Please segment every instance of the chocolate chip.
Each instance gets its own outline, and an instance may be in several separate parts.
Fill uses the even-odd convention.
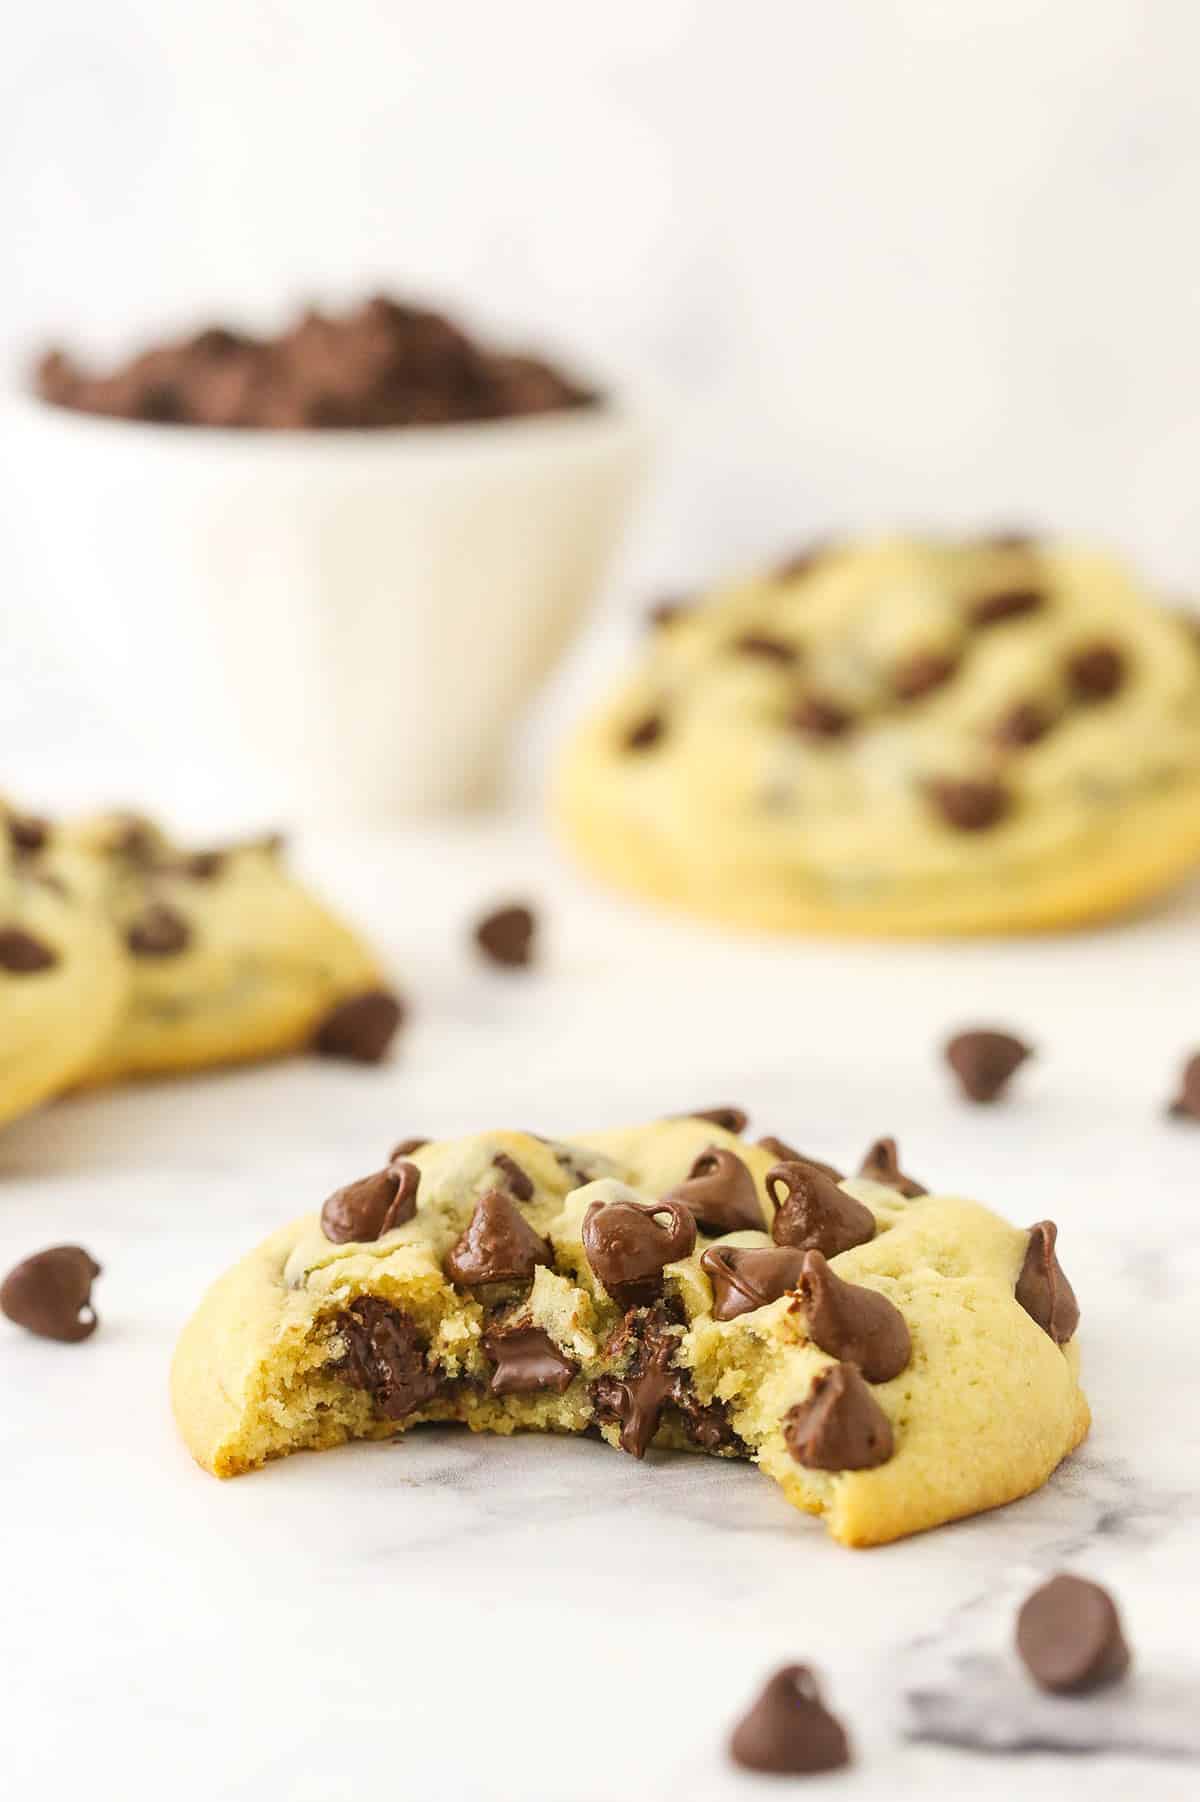
[[[1044,707],[1033,701],[1022,701],[1015,704],[997,722],[992,731],[993,740],[997,745],[1007,748],[1023,748],[1038,742],[1047,735],[1055,723],[1053,715]]]
[[[160,836],[150,820],[131,812],[120,812],[111,817],[108,846],[112,853],[137,864],[145,864],[152,860],[159,848]]]
[[[393,1147],[389,1155],[389,1162],[394,1162],[408,1157],[420,1150],[430,1142],[426,1137],[411,1137],[400,1141]]]
[[[191,930],[186,920],[173,908],[166,903],[152,902],[147,904],[126,928],[125,939],[129,950],[134,956],[156,958],[178,955],[186,949],[191,940]]]
[[[535,1191],[534,1183],[518,1162],[505,1152],[497,1152],[491,1162],[506,1178],[509,1191],[519,1201],[528,1201],[533,1198]]]
[[[845,1767],[852,1759],[847,1736],[840,1723],[823,1705],[816,1681],[808,1666],[792,1665],[780,1669],[768,1680],[759,1697],[735,1729],[730,1739],[730,1754],[735,1764],[747,1769],[770,1774],[813,1774]]]
[[[787,1247],[747,1248],[718,1244],[710,1245],[702,1254],[700,1264],[710,1280],[713,1290],[712,1317],[719,1321],[729,1320],[768,1305],[793,1288],[799,1280],[806,1253]]]
[[[581,1239],[589,1265],[617,1306],[623,1310],[649,1303],[661,1294],[665,1267],[691,1254],[696,1241],[696,1222],[687,1207],[668,1198],[660,1202],[645,1204],[623,1199],[592,1202],[585,1212]]]
[[[1083,1694],[1102,1687],[1122,1677],[1131,1662],[1118,1611],[1110,1594],[1100,1586],[1069,1574],[1059,1574],[1033,1592],[1024,1602],[1017,1617],[1016,1642],[1018,1652],[1035,1681],[1044,1689],[1061,1694]]]
[[[746,1111],[734,1105],[728,1105],[702,1110],[694,1110],[682,1117],[704,1121],[714,1124],[735,1135],[739,1135],[743,1133],[748,1122],[748,1115]]]
[[[799,653],[797,647],[763,632],[748,631],[732,641],[732,649],[739,654],[783,665],[791,665],[798,660]]]
[[[984,594],[971,601],[967,609],[969,618],[974,625],[984,627],[1027,616],[1040,610],[1044,606],[1046,597],[1040,589],[1029,587],[1015,587]]]
[[[869,1383],[888,1382],[906,1368],[911,1358],[911,1339],[903,1314],[884,1296],[871,1288],[839,1279],[819,1250],[805,1251],[799,1289],[799,1303],[811,1340],[834,1358],[857,1365]]]
[[[634,751],[642,751],[652,748],[661,741],[665,732],[665,722],[661,714],[649,714],[634,724],[625,734],[624,741],[626,749]]]
[[[777,563],[773,571],[774,578],[781,582],[791,582],[809,575],[830,552],[833,547],[830,539],[818,539],[806,546],[799,547]]]
[[[954,654],[932,651],[914,652],[892,669],[889,685],[895,698],[903,702],[911,702],[922,698],[945,684],[957,673],[960,659]]]
[[[670,1368],[678,1345],[678,1338],[664,1330],[662,1323],[650,1319],[639,1327],[633,1349],[633,1367],[625,1377],[603,1376],[592,1381],[590,1391],[597,1419],[620,1423],[619,1442],[622,1450],[639,1459],[643,1457],[657,1429],[664,1406],[680,1392],[679,1374]]]
[[[49,841],[51,829],[48,821],[35,816],[10,814],[7,822],[10,841],[14,851],[21,856],[33,855],[44,849]]]
[[[699,1227],[706,1232],[721,1234],[740,1229],[765,1230],[765,1223],[753,1177],[745,1164],[730,1151],[711,1144],[693,1163],[687,1179],[663,1198],[664,1202],[676,1202],[688,1208]]]
[[[404,1007],[400,1000],[388,990],[380,988],[365,991],[336,1003],[316,1028],[312,1047],[318,1055],[373,1065],[382,1061],[404,1016]]]
[[[841,1189],[826,1171],[804,1160],[779,1162],[768,1170],[765,1179],[766,1191],[776,1205],[771,1231],[775,1243],[801,1251],[816,1250],[830,1258],[874,1238],[877,1224],[871,1210]]]
[[[838,1362],[817,1375],[805,1401],[795,1405],[784,1418],[783,1429],[786,1445],[793,1460],[808,1468],[838,1471],[870,1468],[888,1462],[894,1451],[894,1438],[890,1421],[872,1394],[856,1364]]]
[[[1056,1250],[1057,1228],[1054,1222],[1047,1220],[1035,1224],[1031,1229],[1022,1267],[1015,1286],[1016,1299],[1035,1322],[1058,1344],[1066,1343],[1074,1336],[1081,1314],[1073,1290],[1058,1261]]]
[[[56,966],[59,960],[56,952],[41,939],[19,927],[0,928],[0,969],[14,975],[38,973]]]
[[[853,723],[852,716],[845,708],[828,698],[810,694],[802,698],[790,714],[788,723],[795,730],[813,739],[829,739],[843,736]]]
[[[661,629],[669,626],[694,611],[694,604],[688,599],[669,597],[652,604],[646,611],[647,623],[654,629]]]
[[[180,860],[180,872],[195,881],[207,882],[216,879],[221,873],[227,864],[227,854],[220,850],[212,849],[190,853]]]
[[[567,1358],[546,1332],[533,1326],[490,1330],[482,1336],[484,1353],[496,1367],[490,1380],[489,1388],[494,1395],[525,1394],[549,1391],[560,1394],[566,1390],[579,1368],[577,1363]]]
[[[947,823],[958,830],[971,832],[987,830],[1001,822],[1011,810],[1012,798],[1008,789],[998,781],[985,779],[973,780],[939,779],[932,779],[927,786],[929,795]]]
[[[66,1343],[78,1343],[88,1338],[96,1329],[99,1320],[91,1304],[91,1288],[102,1269],[83,1248],[69,1244],[45,1249],[16,1264],[0,1285],[0,1311],[10,1320],[35,1335]]]
[[[537,921],[532,910],[523,904],[513,904],[498,909],[481,918],[475,926],[473,936],[478,949],[493,963],[510,968],[525,968],[532,962]]]
[[[337,1190],[324,1203],[320,1217],[323,1235],[333,1243],[371,1242],[407,1223],[415,1214],[421,1172],[412,1162],[392,1162],[387,1168]]]
[[[837,1185],[843,1180],[842,1174],[833,1166],[820,1160],[812,1158],[794,1149],[786,1142],[772,1135],[760,1137],[756,1142],[757,1146],[767,1151],[778,1161],[798,1163],[809,1166],[827,1176]]]
[[[444,1259],[444,1270],[453,1283],[468,1287],[524,1279],[532,1276],[536,1267],[553,1263],[550,1247],[526,1220],[512,1200],[500,1190],[490,1189],[478,1198],[470,1223]]]
[[[953,1036],[945,1046],[945,1059],[957,1078],[964,1096],[975,1103],[988,1103],[998,1098],[1019,1066],[1033,1055],[1032,1048],[1007,1032],[989,1029],[971,1029]]]
[[[334,1323],[347,1345],[346,1357],[337,1369],[352,1386],[368,1390],[377,1411],[387,1419],[400,1420],[428,1406],[438,1396],[439,1382],[428,1366],[424,1341],[410,1316],[377,1298],[366,1296],[353,1301]]]
[[[928,1190],[913,1179],[903,1174],[900,1168],[897,1141],[891,1137],[884,1137],[875,1141],[868,1149],[859,1168],[859,1175],[894,1189],[907,1198],[916,1198],[927,1194]]]
[[[1071,655],[1066,664],[1067,679],[1075,699],[1084,704],[1103,702],[1113,697],[1123,686],[1127,671],[1125,656],[1119,648],[1111,644],[1100,642],[1083,648]]]
[[[1170,1105],[1168,1111],[1173,1118],[1200,1120],[1200,1054],[1195,1054],[1186,1062],[1181,1077],[1179,1093]]]

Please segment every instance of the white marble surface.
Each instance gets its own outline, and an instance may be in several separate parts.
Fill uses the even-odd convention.
[[[5,1793],[15,1797],[310,1802],[397,1795],[429,1802],[706,1802],[792,1792],[727,1768],[722,1739],[763,1673],[782,1659],[816,1663],[858,1746],[853,1772],[796,1786],[810,1797],[1185,1798],[1198,1793],[1200,1765],[1162,1752],[1196,1745],[1200,1439],[1192,1381],[1200,1236],[1195,1198],[1200,1130],[1165,1124],[1160,1108],[1181,1054],[1200,1041],[1195,949],[1200,895],[1122,931],[1027,945],[855,949],[728,940],[589,895],[524,832],[432,834],[384,847],[320,847],[315,863],[377,930],[413,999],[415,1020],[394,1063],[374,1073],[305,1063],[71,1101],[11,1129],[0,1143],[0,1266],[56,1240],[81,1240],[103,1262],[100,1332],[82,1348],[45,1345],[0,1324],[0,1521],[3,1525],[0,1718]],[[1063,1259],[1083,1302],[1082,1349],[1096,1427],[1082,1452],[1034,1499],[877,1552],[847,1552],[789,1509],[753,1469],[652,1454],[642,1466],[591,1443],[473,1440],[457,1429],[422,1430],[407,1443],[298,1458],[226,1486],[199,1473],[176,1442],[166,1405],[165,1374],[174,1332],[208,1280],[272,1226],[372,1164],[395,1136],[507,1124],[565,1130],[731,1099],[752,1108],[755,1125],[847,1162],[879,1131],[898,1131],[909,1167],[931,1184],[974,1192],[1019,1219],[1058,1218]],[[1121,1698],[1045,1705],[1015,1678],[1006,1648],[1014,1605],[1040,1574],[1063,1565],[1111,1583],[1123,1604],[1138,1670]],[[952,1098],[934,1050],[946,1028],[981,1018],[1023,1028],[1042,1048],[1010,1106],[974,1111]],[[479,970],[466,950],[463,925],[477,907],[511,891],[543,900],[551,929],[544,968],[527,978]],[[960,1736],[1117,1743],[1105,1754],[975,1753],[906,1737],[922,1719]]]

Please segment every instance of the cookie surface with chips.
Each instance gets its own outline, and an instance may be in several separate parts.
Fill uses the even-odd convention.
[[[1156,605],[1118,563],[1097,553],[1013,536],[953,544],[900,540],[815,550],[772,573],[721,588],[696,602],[657,609],[642,664],[576,737],[559,776],[556,810],[566,838],[595,873],[659,902],[747,927],[889,935],[1033,930],[1081,923],[1128,909],[1181,879],[1200,861],[1200,648],[1195,621]]]
[[[927,1192],[902,1173],[891,1140],[873,1146],[858,1177],[844,1178],[782,1145],[745,1142],[738,1114],[713,1112],[560,1143],[517,1132],[489,1132],[454,1141],[404,1140],[381,1169],[333,1194],[320,1211],[284,1227],[216,1282],[181,1336],[171,1376],[175,1417],[193,1457],[218,1476],[235,1476],[289,1452],[394,1436],[418,1421],[461,1420],[474,1430],[580,1432],[596,1427],[609,1444],[641,1458],[651,1446],[751,1459],[845,1544],[873,1545],[1016,1499],[1039,1487],[1086,1433],[1090,1416],[1078,1381],[1077,1304],[1057,1259],[1053,1224],[1017,1229],[977,1202]]]

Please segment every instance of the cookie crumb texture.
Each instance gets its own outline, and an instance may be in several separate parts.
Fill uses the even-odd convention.
[[[198,1463],[227,1478],[294,1451],[395,1436],[417,1421],[461,1421],[475,1431],[599,1432],[609,1445],[640,1457],[652,1446],[756,1461],[798,1509],[822,1516],[834,1537],[851,1546],[880,1543],[1015,1499],[1038,1487],[1085,1435],[1089,1422],[1074,1339],[1060,1344],[1017,1297],[1030,1237],[975,1202],[938,1194],[911,1195],[863,1175],[841,1181],[874,1232],[826,1260],[805,1250],[795,1210],[777,1215],[770,1182],[775,1153],[694,1116],[559,1143],[507,1130],[404,1148],[416,1207],[382,1236],[347,1242],[328,1237],[317,1214],[282,1229],[216,1282],[180,1338],[172,1375],[173,1405],[182,1434]],[[711,1231],[713,1152],[732,1193],[753,1189],[762,1226]],[[713,1307],[723,1291],[731,1263],[749,1306]],[[788,1239],[799,1256],[792,1287],[777,1255]],[[373,1234],[388,1214],[367,1210],[362,1230]],[[699,1189],[708,1226],[688,1206]]]
[[[559,775],[556,810],[565,836],[596,874],[672,907],[750,927],[888,935],[1027,930],[1074,925],[1129,909],[1184,877],[1200,859],[1200,645],[1193,620],[1157,605],[1117,561],[1082,548],[1031,541],[886,542],[826,546],[773,572],[722,587],[651,628],[639,668],[580,732]]]

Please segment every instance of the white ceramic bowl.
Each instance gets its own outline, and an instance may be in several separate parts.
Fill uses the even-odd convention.
[[[27,397],[15,398],[7,416],[9,503],[57,638],[81,663],[106,706],[135,731],[158,778],[206,759],[214,786],[290,821],[378,823],[486,803],[492,795],[507,733],[597,590],[647,460],[647,431],[622,403],[517,421],[373,431],[288,433],[157,426],[78,415]]]

